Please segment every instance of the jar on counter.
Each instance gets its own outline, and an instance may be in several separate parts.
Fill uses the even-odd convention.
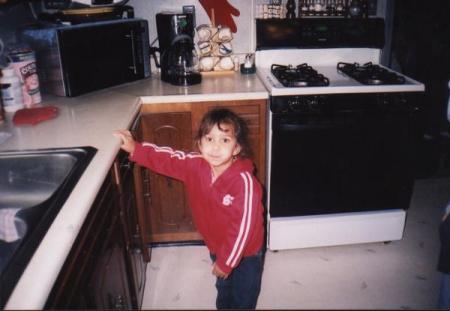
[[[1,95],[3,102],[5,112],[13,112],[19,109],[24,108],[23,100],[22,85],[21,80],[16,73],[15,69],[11,68],[6,68],[1,71],[3,75],[0,79],[0,83]]]
[[[42,102],[39,85],[39,80],[37,71],[36,60],[34,51],[27,48],[23,48],[21,49],[17,49],[10,52],[9,55],[11,62],[10,66],[12,66],[21,79],[22,85],[23,103],[25,107],[30,108],[35,106]]]

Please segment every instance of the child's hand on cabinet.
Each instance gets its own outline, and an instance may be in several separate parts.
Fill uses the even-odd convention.
[[[113,136],[120,138],[122,141],[121,149],[122,149],[127,152],[131,155],[134,153],[135,147],[135,143],[136,143],[130,131],[126,130],[117,130],[113,132]]]

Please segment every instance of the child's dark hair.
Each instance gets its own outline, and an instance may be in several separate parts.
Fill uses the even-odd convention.
[[[211,110],[204,115],[200,124],[195,140],[197,143],[201,141],[201,138],[209,133],[216,123],[218,127],[222,131],[221,124],[227,124],[233,127],[235,136],[239,145],[240,145],[241,149],[239,156],[244,158],[248,158],[252,156],[252,151],[248,139],[248,128],[246,122],[240,117],[230,110],[223,108],[216,108]]]

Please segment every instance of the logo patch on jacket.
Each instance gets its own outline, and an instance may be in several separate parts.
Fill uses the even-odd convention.
[[[227,206],[231,205],[233,200],[234,200],[234,196],[233,198],[230,194],[226,194],[223,198],[222,204],[225,206]]]

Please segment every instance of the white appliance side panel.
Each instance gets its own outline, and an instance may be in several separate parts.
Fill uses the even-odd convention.
[[[269,218],[268,246],[270,250],[278,250],[339,245],[400,240],[403,236],[406,214],[406,210],[397,209],[391,210],[318,215],[304,216]]]

